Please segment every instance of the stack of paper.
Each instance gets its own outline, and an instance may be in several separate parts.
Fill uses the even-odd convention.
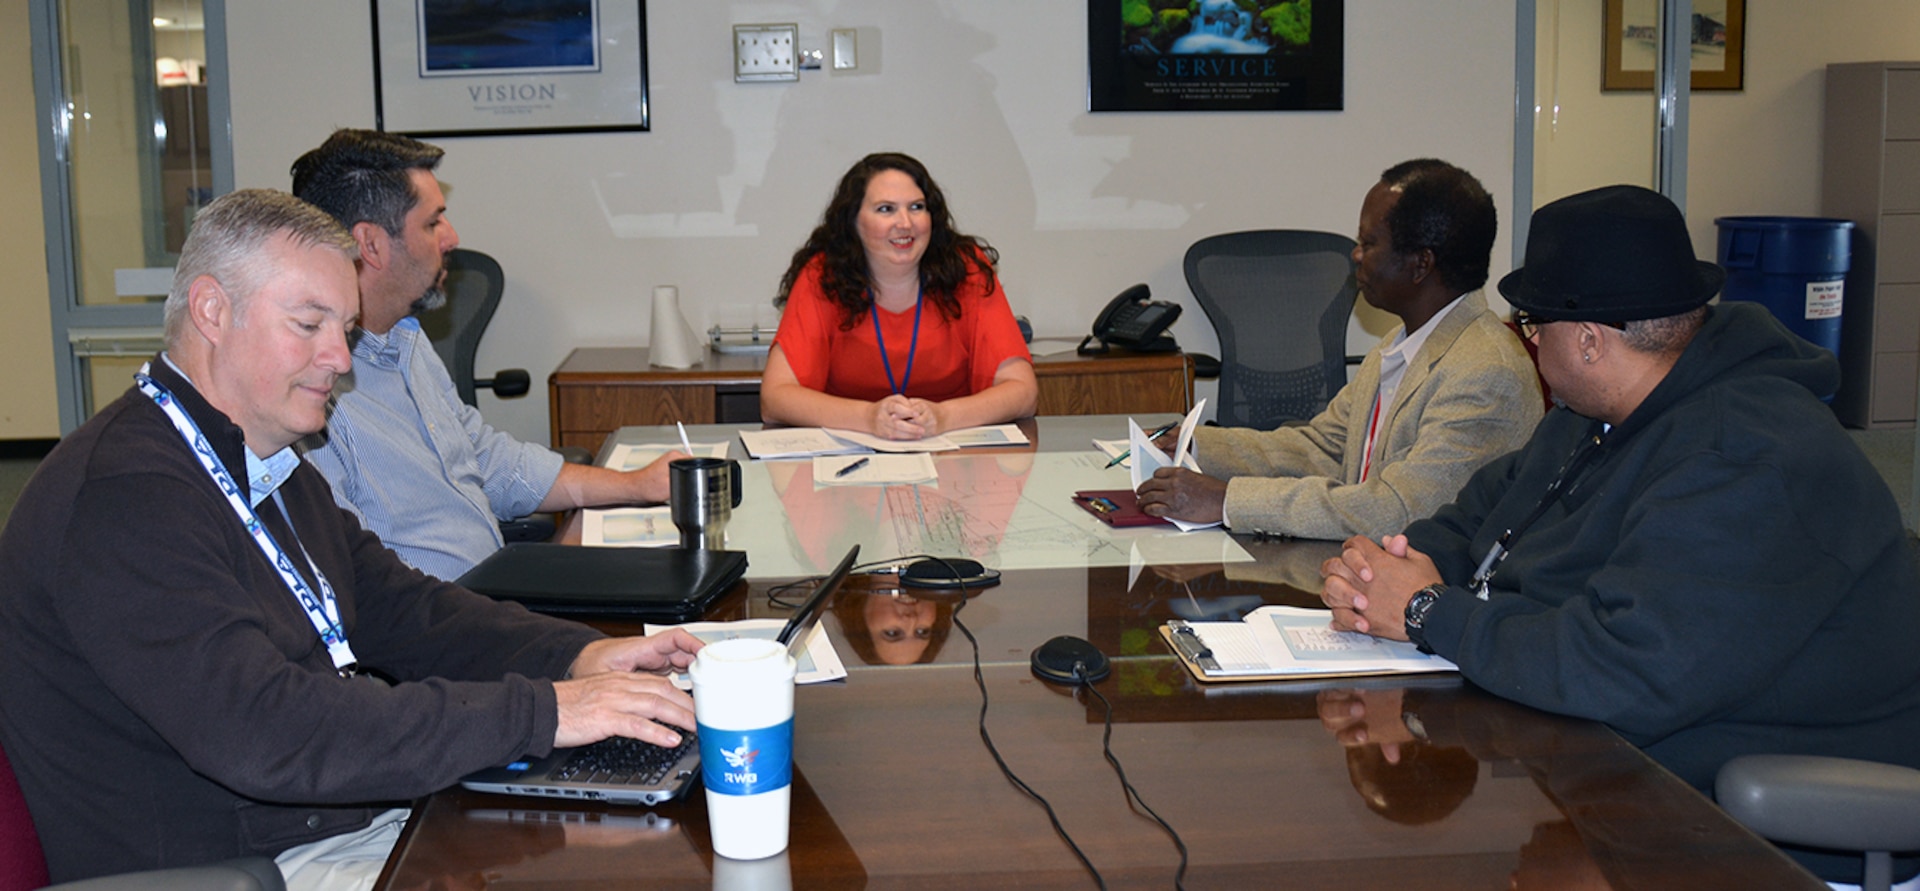
[[[769,618],[740,620],[724,622],[695,622],[677,626],[648,624],[644,628],[644,634],[653,635],[679,626],[708,644],[724,640],[743,638],[777,640],[787,620]],[[815,623],[811,629],[805,651],[797,667],[796,684],[808,684],[836,680],[847,677],[847,672],[824,627]],[[673,681],[685,689],[691,689],[691,680],[682,673],[674,676]]]
[[[854,485],[902,485],[937,482],[938,475],[930,453],[874,455],[856,458],[849,456],[818,456],[813,459],[812,477],[815,487]]]
[[[680,444],[657,444],[616,444],[610,454],[605,466],[616,471],[631,471],[641,469],[671,451],[688,451]],[[727,442],[693,444],[689,453],[695,457],[727,458]]]
[[[967,447],[1025,445],[1031,441],[1013,423],[954,430],[943,435],[914,440],[889,440],[859,431],[815,428],[787,428],[741,432],[741,441],[754,459],[772,459],[881,452],[892,453],[915,453],[949,451]]]
[[[779,428],[754,431],[743,431],[739,434],[742,443],[751,457],[758,459],[798,458],[820,455],[859,454],[870,450],[838,440],[821,428]]]

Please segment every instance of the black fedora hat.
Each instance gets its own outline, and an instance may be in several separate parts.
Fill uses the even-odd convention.
[[[1620,185],[1579,193],[1540,207],[1532,217],[1523,266],[1500,279],[1498,289],[1511,305],[1550,320],[1623,322],[1677,315],[1707,303],[1720,289],[1727,274],[1716,264],[1696,259],[1683,214],[1668,198],[1644,187]]]

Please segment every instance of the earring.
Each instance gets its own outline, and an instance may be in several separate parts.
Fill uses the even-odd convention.
[[[1583,360],[1590,365],[1593,361],[1593,355],[1589,352],[1587,353],[1583,353]]]

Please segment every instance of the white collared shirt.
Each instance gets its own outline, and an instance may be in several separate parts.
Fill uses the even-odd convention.
[[[1455,298],[1439,310],[1418,329],[1410,333],[1403,331],[1393,344],[1381,351],[1381,366],[1379,387],[1367,423],[1367,431],[1363,447],[1367,450],[1363,460],[1362,481],[1370,477],[1371,453],[1377,437],[1379,421],[1392,401],[1410,363],[1441,321],[1462,302],[1464,294]]]

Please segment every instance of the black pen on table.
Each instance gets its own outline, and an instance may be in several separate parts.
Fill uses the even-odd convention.
[[[861,457],[834,472],[833,476],[837,479],[844,477],[860,469],[869,464],[870,460],[868,457]]]
[[[1180,426],[1180,420],[1163,425],[1146,436],[1147,441],[1151,441]],[[1131,451],[1129,447],[1113,458],[1104,468],[1111,468],[1128,459]]]

